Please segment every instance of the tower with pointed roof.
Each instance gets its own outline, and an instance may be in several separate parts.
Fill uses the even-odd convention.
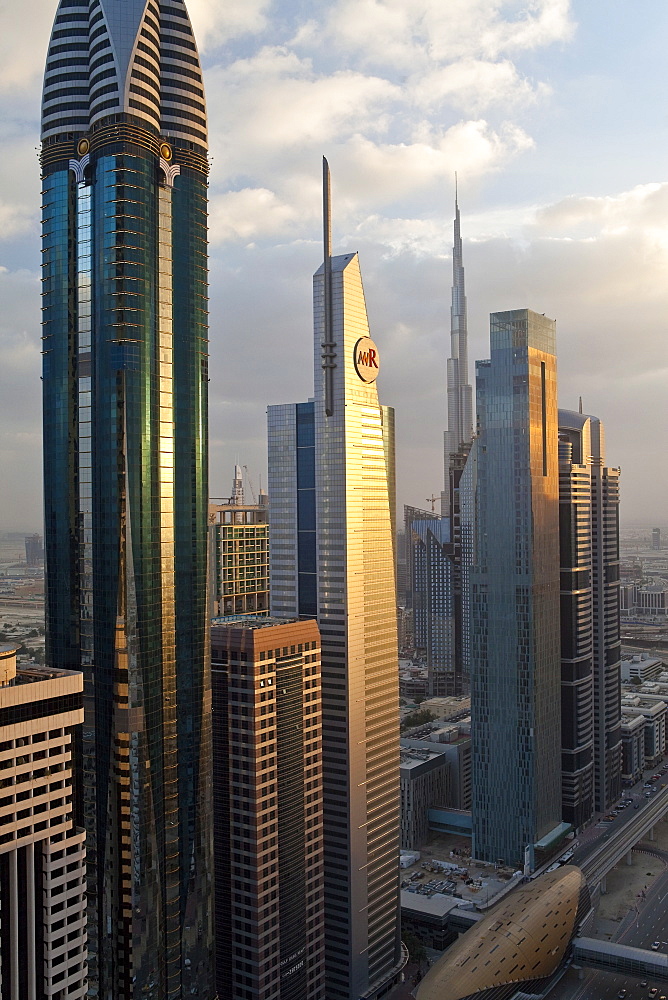
[[[323,773],[324,790],[325,975],[324,994],[328,1000],[375,1000],[385,995],[400,975],[403,960],[399,937],[398,884],[399,817],[397,632],[394,559],[394,411],[379,402],[376,379],[380,369],[380,352],[370,336],[358,254],[331,255],[329,212],[329,170],[324,162],[324,261],[314,276],[314,398],[309,401],[268,407],[271,605],[273,614],[317,618],[322,638]]]
[[[450,515],[452,506],[451,489],[451,468],[461,464],[456,457],[462,450],[466,454],[473,436],[472,388],[469,382],[467,311],[461,235],[460,213],[456,191],[453,250],[453,276],[451,310],[450,356],[447,361],[447,405],[448,427],[444,434],[444,491],[442,495],[441,512],[443,516]]]
[[[59,0],[47,57],[42,108],[43,248],[43,366],[47,648],[52,666],[84,670],[85,726],[80,753],[87,838],[90,995],[105,1000],[176,1000],[193,995],[213,998],[211,905],[210,698],[206,618],[207,446],[207,124],[199,58],[184,0]]]

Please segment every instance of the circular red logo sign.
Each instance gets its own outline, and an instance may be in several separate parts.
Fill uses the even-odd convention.
[[[368,337],[362,337],[356,343],[354,349],[354,361],[355,369],[360,379],[366,383],[373,383],[377,378],[379,371],[379,352],[374,342]]]

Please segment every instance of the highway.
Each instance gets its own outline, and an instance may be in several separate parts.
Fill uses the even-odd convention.
[[[625,856],[648,832],[657,822],[661,821],[668,810],[668,783],[665,787],[661,787],[649,800],[640,794],[637,788],[631,790],[629,794],[625,793],[622,798],[634,798],[638,805],[638,810],[629,805],[612,823],[608,824],[605,831],[600,838],[580,845],[574,852],[571,862],[581,868],[586,876],[591,891],[595,888],[610,870],[616,866]]]

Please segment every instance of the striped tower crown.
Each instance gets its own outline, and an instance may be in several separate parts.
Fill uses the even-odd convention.
[[[141,120],[164,136],[203,148],[207,147],[207,121],[201,68],[196,44],[184,0],[60,0],[48,50],[42,105],[42,140],[53,140],[66,134],[86,133],[107,116],[126,114]]]

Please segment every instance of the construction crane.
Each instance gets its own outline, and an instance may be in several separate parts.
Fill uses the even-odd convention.
[[[245,474],[246,480],[249,486],[254,505],[257,505],[258,502],[254,487],[246,464],[243,467]]]
[[[429,498],[426,498],[426,502],[431,503],[431,512],[435,514],[435,503],[440,500],[440,496],[433,495]]]

